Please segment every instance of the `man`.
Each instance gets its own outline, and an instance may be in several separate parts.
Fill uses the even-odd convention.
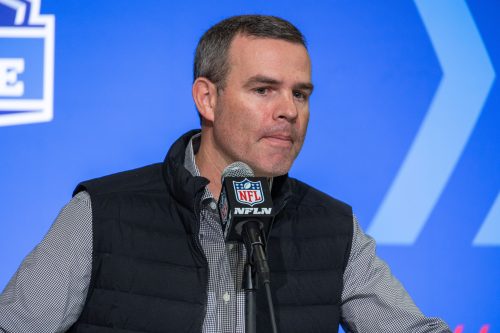
[[[202,130],[188,132],[173,145],[163,163],[80,183],[70,203],[64,208],[44,240],[25,260],[0,297],[0,327],[9,332],[220,332],[245,332],[244,293],[241,288],[245,251],[242,244],[225,243],[216,204],[221,188],[221,171],[234,161],[243,161],[252,167],[256,175],[273,178],[272,196],[277,214],[269,239],[268,250],[274,303],[280,332],[336,332],[340,323],[348,332],[449,332],[449,328],[439,319],[424,317],[398,281],[392,277],[387,266],[375,256],[374,241],[362,232],[349,206],[289,177],[287,173],[303,144],[309,116],[309,98],[313,90],[310,60],[302,34],[288,22],[271,16],[238,16],[224,20],[207,31],[199,42],[195,59],[193,97],[201,118]],[[270,325],[264,295],[259,291],[257,310],[257,332],[270,332]]]

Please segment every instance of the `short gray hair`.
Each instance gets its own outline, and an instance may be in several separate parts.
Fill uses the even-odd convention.
[[[294,25],[287,21],[278,17],[262,15],[242,15],[227,18],[213,26],[203,34],[196,48],[193,73],[195,81],[199,77],[204,77],[208,79],[217,86],[218,90],[224,88],[226,77],[229,71],[228,59],[228,52],[232,41],[236,35],[240,34],[246,36],[251,36],[261,38],[279,39],[302,45],[307,48],[304,36]]]

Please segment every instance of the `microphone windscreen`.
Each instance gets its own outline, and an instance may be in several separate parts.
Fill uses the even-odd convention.
[[[227,166],[222,173],[222,181],[227,177],[253,177],[254,173],[250,166],[243,162],[237,161]]]

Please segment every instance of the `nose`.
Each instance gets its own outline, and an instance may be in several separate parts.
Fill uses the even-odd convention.
[[[290,122],[294,122],[298,115],[298,111],[295,99],[294,100],[293,92],[288,92],[281,94],[278,104],[276,106],[274,119],[282,119],[286,120]]]

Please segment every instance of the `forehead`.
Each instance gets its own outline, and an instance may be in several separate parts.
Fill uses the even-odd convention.
[[[233,40],[229,49],[229,54],[228,58],[229,66],[229,77],[236,77],[242,79],[246,77],[257,75],[262,75],[274,77],[279,80],[288,79],[298,81],[310,81],[311,69],[310,59],[306,48],[300,44],[278,39],[251,37],[251,36],[237,35]]]

